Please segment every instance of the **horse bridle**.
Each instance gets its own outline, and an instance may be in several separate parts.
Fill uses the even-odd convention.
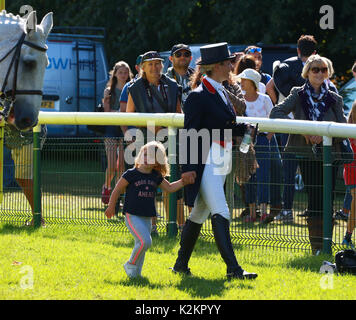
[[[14,51],[14,53],[5,77],[4,81],[0,90],[0,107],[4,108],[0,111],[0,115],[4,117],[5,121],[6,121],[9,115],[11,109],[16,99],[16,95],[38,95],[43,96],[43,90],[17,90],[17,79],[18,67],[21,53],[21,49],[24,44],[36,50],[43,52],[47,52],[47,46],[43,47],[33,43],[25,40],[26,34],[24,31],[20,38],[14,47],[9,50],[1,60],[0,58],[0,63],[3,61]],[[4,91],[6,87],[10,73],[11,73],[12,67],[14,68],[14,75],[13,80],[12,89]]]

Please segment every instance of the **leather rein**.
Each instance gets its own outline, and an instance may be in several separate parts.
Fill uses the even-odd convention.
[[[47,52],[47,46],[43,47],[35,44],[31,42],[25,40],[26,34],[24,31],[20,38],[14,47],[9,50],[1,60],[0,58],[0,63],[6,59],[12,52],[14,52],[2,86],[0,90],[0,107],[2,107],[2,110],[0,110],[0,116],[3,116],[6,122],[9,115],[11,109],[16,99],[16,95],[38,95],[43,96],[43,90],[17,90],[17,85],[18,67],[20,59],[22,45],[26,45],[36,50],[43,52]],[[9,76],[11,72],[12,68],[14,68],[14,75],[13,80],[12,89],[5,91]]]

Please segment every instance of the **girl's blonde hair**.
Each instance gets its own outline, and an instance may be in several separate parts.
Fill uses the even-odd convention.
[[[159,172],[162,176],[163,177],[169,176],[170,174],[170,168],[168,163],[168,159],[166,155],[166,151],[162,143],[157,141],[152,141],[148,143],[141,147],[139,153],[135,159],[135,168],[138,168],[142,163],[143,165],[143,159],[144,151],[147,150],[148,163],[151,164],[154,156],[154,165],[155,163],[154,169]]]

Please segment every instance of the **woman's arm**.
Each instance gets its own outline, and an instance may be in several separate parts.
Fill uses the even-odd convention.
[[[176,111],[176,113],[182,113],[181,104],[179,97],[177,100]]]
[[[274,105],[275,104],[277,103],[277,96],[276,94],[274,82],[273,78],[271,78],[266,85],[266,92],[269,96]]]
[[[297,88],[294,88],[288,96],[280,103],[274,106],[270,113],[269,118],[275,118],[290,119],[288,115],[292,112],[293,113],[295,112],[298,96]]]
[[[126,107],[126,112],[135,112],[135,106],[134,102],[130,93],[129,92],[128,99]]]
[[[121,101],[120,104],[120,112],[126,112],[126,110],[127,102],[125,102]],[[121,129],[122,131],[125,136],[125,134],[126,132],[128,127],[127,126],[123,126],[122,124]]]
[[[111,111],[110,102],[110,92],[109,88],[106,88],[104,91],[104,96],[102,101],[103,101],[104,112],[109,112]]]
[[[105,215],[109,218],[113,217],[115,214],[115,207],[120,195],[121,194],[125,192],[125,190],[129,183],[126,179],[122,178],[121,177],[115,186],[115,187],[110,197],[108,207],[105,211]]]

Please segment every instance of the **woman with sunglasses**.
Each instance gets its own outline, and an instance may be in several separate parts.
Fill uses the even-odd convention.
[[[274,107],[270,114],[270,118],[281,118],[288,119],[288,114],[292,112],[295,120],[324,121],[330,121],[342,123],[346,123],[346,119],[343,112],[343,100],[341,96],[329,89],[325,81],[329,76],[328,64],[325,58],[318,55],[312,55],[307,60],[302,71],[302,77],[307,81],[302,87],[294,87],[288,97],[282,102]],[[285,148],[286,152],[295,153],[298,160],[308,199],[307,216],[307,222],[309,233],[309,237],[313,254],[317,254],[322,249],[323,237],[323,170],[322,147],[323,137],[314,135],[301,135],[291,134]],[[334,189],[335,183],[335,179],[337,167],[333,167],[332,190]]]

